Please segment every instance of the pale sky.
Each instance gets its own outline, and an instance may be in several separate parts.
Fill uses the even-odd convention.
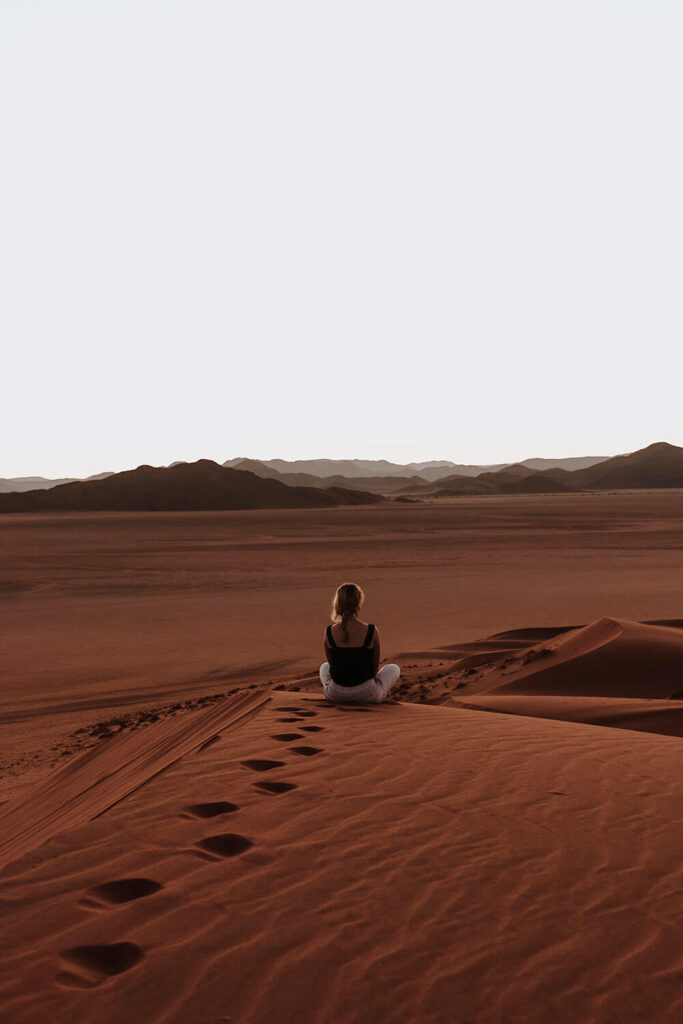
[[[185,459],[353,457],[485,463],[541,456],[616,454],[662,439],[683,445],[683,140],[681,131],[683,4],[666,0],[343,1],[253,0],[0,0],[0,476],[85,474]]]

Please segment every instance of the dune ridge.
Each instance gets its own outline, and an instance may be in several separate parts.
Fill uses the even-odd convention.
[[[536,645],[483,673],[472,692],[537,693],[545,695],[594,696],[667,699],[682,686],[683,646],[683,630],[676,627],[653,625],[606,617]]]

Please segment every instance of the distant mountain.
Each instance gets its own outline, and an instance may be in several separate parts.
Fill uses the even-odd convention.
[[[407,463],[407,467],[416,471],[416,472],[420,472],[426,469],[439,469],[441,468],[452,469],[455,464],[447,460],[432,460],[433,461]]]
[[[459,464],[444,460],[418,463],[398,464],[382,460],[338,460],[330,459],[287,461],[279,459],[261,460],[234,458],[223,463],[224,467],[248,469],[262,476],[292,477],[298,484],[313,477],[324,479],[332,478],[345,480],[370,479],[377,481],[382,477],[405,478],[415,484],[415,478],[428,482],[443,481],[453,477],[477,477],[484,473],[494,472],[510,467],[510,462],[487,465]],[[591,466],[604,460],[608,457],[575,457],[563,459],[529,459],[516,464],[523,469],[542,471],[552,468],[561,468],[570,471]],[[375,483],[375,490],[381,487]]]
[[[559,466],[554,466],[542,472],[529,472],[526,463],[513,464],[493,473],[484,472],[472,480],[455,476],[439,480],[437,485],[421,488],[419,493],[440,496],[463,494],[512,493],[547,493],[568,491],[641,489],[648,488],[683,488],[683,449],[660,441],[634,453],[593,462],[587,466],[570,471]]]
[[[561,459],[533,458],[522,461],[519,465],[533,470],[544,471],[559,468],[569,471],[574,471],[591,467],[600,463],[606,462],[611,457],[603,456],[598,457],[572,457]]]
[[[40,477],[18,477],[16,478],[0,478],[0,493],[10,493],[49,488],[65,483],[71,482],[76,478],[67,478],[51,479]]]
[[[491,466],[461,465],[443,460],[421,463],[398,464],[383,460],[338,460],[330,459],[287,461],[279,459],[265,460],[254,460],[242,458],[227,460],[223,465],[232,468],[247,468],[256,473],[255,464],[259,465],[269,473],[276,472],[282,477],[304,473],[324,479],[332,477],[341,477],[347,479],[377,479],[381,477],[404,477],[408,479],[416,477],[425,481],[432,481],[456,473],[467,476],[475,476],[484,471],[502,468],[505,464],[496,464]]]
[[[440,479],[434,483],[442,490],[454,493],[465,493],[469,494],[499,492],[505,482],[531,475],[531,471],[520,464],[514,464],[491,470],[487,470],[470,477],[459,474],[454,474]]]
[[[339,487],[353,489],[360,483],[363,489],[374,493],[389,494],[404,489],[407,485],[414,484],[420,487],[424,482],[420,476],[407,477],[403,476],[349,477],[341,475],[318,477],[309,473],[281,473],[258,460],[242,459],[235,463],[232,468],[239,470],[246,470],[264,478],[277,479],[290,486]]]
[[[507,464],[478,465],[460,464],[453,463],[448,466],[434,467],[432,468],[428,467],[419,471],[419,475],[426,481],[432,482],[453,476],[462,477],[476,477],[484,472],[497,470],[505,467]]]
[[[224,468],[231,468],[236,470],[247,471],[251,472],[260,477],[270,479],[282,479],[285,474],[275,469],[267,463],[259,460],[243,458],[228,461],[222,464]],[[293,473],[286,475],[297,480],[301,479],[306,481],[306,485],[311,480],[316,479],[316,486],[320,486],[320,478],[308,473]]]
[[[354,478],[338,476],[323,478],[323,485],[328,487],[331,483],[336,486],[349,488],[360,484],[364,490],[380,494],[391,494],[405,491],[412,486],[423,487],[425,482],[420,476],[416,475],[411,477],[393,476],[385,476]],[[283,475],[282,480],[286,481],[287,477]],[[319,480],[318,486],[322,485]]]
[[[451,476],[462,477],[478,477],[486,473],[492,473],[508,469],[515,465],[522,471],[527,470],[544,471],[555,468],[559,468],[570,471],[590,466],[606,460],[608,456],[602,457],[575,457],[555,459],[535,458],[528,459],[518,463],[502,463],[490,465],[477,465],[449,463],[434,464],[434,468],[430,468],[428,464],[424,464],[426,469],[419,469],[417,464],[413,464],[423,478],[430,481],[438,480],[442,482]]]
[[[663,442],[658,442],[628,455],[617,456],[599,464],[571,473],[572,483],[584,489],[678,488],[683,486],[683,448]]]
[[[501,493],[501,489],[489,482],[478,477],[452,476],[444,480],[438,480],[429,485],[424,485],[419,490],[413,489],[409,493],[415,496],[452,497],[464,495],[482,495],[496,493]]]
[[[263,460],[248,460],[238,458],[226,461],[223,465],[229,468],[238,468],[244,462],[258,462],[264,467],[275,471],[280,474],[307,473],[320,478],[342,475],[346,477],[357,478],[387,475],[412,476],[415,472],[408,467],[383,460],[337,460],[329,459],[288,461],[279,459]]]
[[[214,510],[284,508],[318,508],[345,505],[364,505],[382,501],[381,497],[365,492],[331,487],[327,488],[291,487],[278,480],[265,479],[247,471],[224,468],[208,459],[192,463],[180,463],[171,467],[157,468],[142,466],[134,470],[110,475],[103,479],[62,484],[51,488],[18,493],[0,494],[0,512],[83,511],[135,511]]]
[[[38,476],[39,477],[32,477],[0,478],[0,493],[9,493],[22,492],[40,489],[48,489],[66,483],[77,482],[82,478],[63,478],[51,479]],[[104,479],[112,473],[100,473],[84,479],[91,480]]]
[[[502,486],[502,492],[509,494],[531,494],[570,493],[573,489],[543,473],[534,473],[520,478],[508,480]]]
[[[487,466],[471,466],[439,461],[401,465],[382,460],[266,460],[234,459],[221,466],[208,460],[159,468],[144,466],[124,474],[99,474],[86,480],[55,481],[40,477],[0,479],[0,511],[89,509],[130,510],[324,507],[345,504],[368,504],[387,496],[440,497],[444,496],[525,493],[561,493],[567,491],[657,488],[683,488],[683,448],[660,441],[634,453],[608,458],[527,459],[521,462]]]
[[[493,472],[487,472],[482,474],[476,479],[483,480],[489,480],[497,485],[503,481],[509,481],[517,479],[523,479],[537,472],[530,469],[522,463],[511,464]]]
[[[437,497],[449,497],[461,495],[522,494],[536,494],[570,492],[573,488],[545,473],[531,472],[525,467],[514,465],[495,472],[484,473],[474,478],[460,477],[450,477],[446,480],[440,480],[433,486],[437,488],[433,493]]]

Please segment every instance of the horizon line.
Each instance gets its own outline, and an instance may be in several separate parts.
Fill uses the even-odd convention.
[[[613,454],[591,454],[544,456],[527,456],[523,458],[481,462],[457,462],[451,458],[414,459],[407,462],[399,462],[386,457],[372,458],[354,456],[338,457],[326,456],[302,457],[294,459],[287,459],[280,456],[250,456],[236,455],[221,460],[203,456],[196,458],[174,459],[168,462],[157,462],[143,461],[114,470],[102,469],[80,475],[75,474],[69,475],[64,473],[54,476],[41,473],[23,473],[0,476],[1,480],[24,480],[29,479],[62,480],[70,479],[81,480],[104,473],[109,474],[132,471],[143,466],[154,466],[158,468],[167,468],[176,463],[191,463],[204,460],[215,462],[219,465],[236,460],[244,460],[265,463],[277,461],[292,465],[301,462],[306,463],[323,461],[338,463],[342,462],[385,463],[404,468],[432,463],[445,463],[455,466],[475,466],[483,468],[521,464],[533,460],[556,461],[584,458],[608,459],[630,454],[656,444],[670,444],[674,447],[679,447],[669,442],[655,441],[644,445],[640,448],[619,451]]]

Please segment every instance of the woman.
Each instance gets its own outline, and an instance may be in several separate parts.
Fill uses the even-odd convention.
[[[359,619],[358,613],[365,597],[361,588],[352,583],[344,583],[337,589],[332,606],[332,625],[326,628],[324,638],[324,651],[327,659],[320,669],[320,676],[325,696],[334,703],[382,703],[399,680],[400,670],[396,664],[388,664],[379,669],[380,655],[380,638],[376,627]]]

